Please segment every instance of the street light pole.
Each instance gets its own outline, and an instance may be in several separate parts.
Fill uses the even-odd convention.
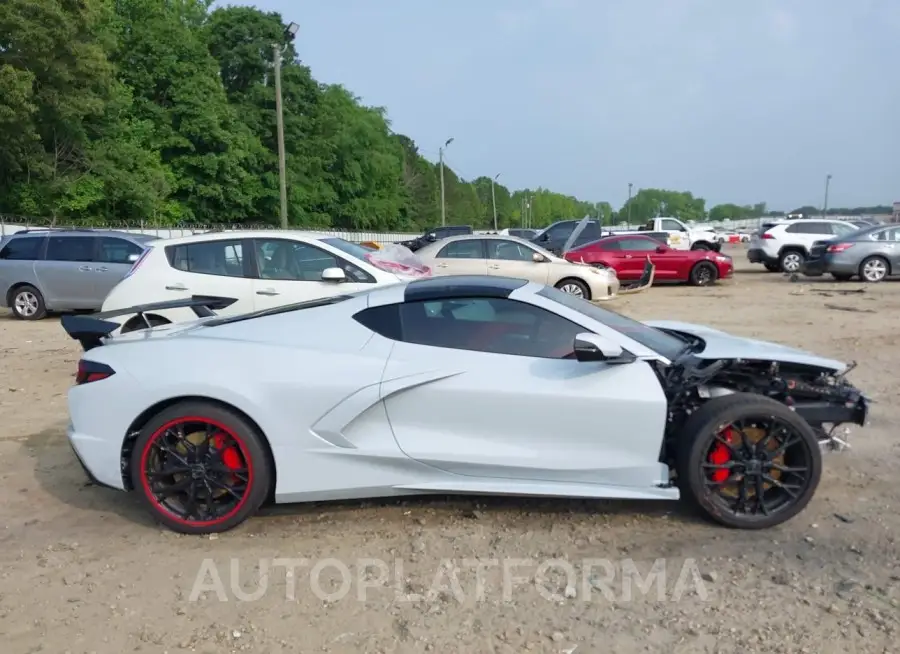
[[[493,218],[494,232],[498,231],[497,209],[496,205],[495,190],[495,181],[499,178],[500,174],[498,173],[491,181],[491,190],[493,210]]]
[[[276,102],[276,119],[279,173],[280,193],[280,221],[282,229],[288,229],[288,216],[286,178],[286,161],[284,137],[283,104],[281,82],[281,61],[283,53],[298,31],[300,26],[295,23],[290,23],[285,30],[286,44],[273,44],[275,86]]]
[[[632,193],[633,183],[628,183],[628,190],[627,213],[627,221],[626,226],[630,228],[631,206]]]
[[[446,226],[445,186],[444,177],[444,159],[443,155],[445,148],[449,146],[453,142],[454,138],[450,137],[439,150],[440,174],[441,204],[441,210],[442,226]]]
[[[823,211],[823,218],[827,217],[828,204],[828,200],[830,181],[832,177],[832,174],[827,174],[825,180],[825,189]]]

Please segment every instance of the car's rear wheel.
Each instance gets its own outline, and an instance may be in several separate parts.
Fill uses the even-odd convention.
[[[794,273],[799,272],[802,267],[805,260],[805,256],[801,251],[791,250],[783,253],[780,258],[779,262],[781,271],[788,273]]]
[[[572,278],[568,278],[560,281],[556,284],[556,288],[564,292],[587,300],[591,299],[590,289],[585,283],[580,280]]]
[[[692,267],[689,277],[690,283],[695,286],[706,286],[715,282],[718,276],[718,271],[713,263],[706,261],[701,261]]]
[[[761,529],[781,524],[801,512],[813,497],[822,473],[822,454],[814,431],[801,417],[784,405],[767,397],[744,393],[736,393],[710,400],[692,415],[685,426],[676,456],[676,472],[682,496],[693,501],[708,518],[728,527],[747,529]]]
[[[700,242],[692,245],[691,250],[696,251],[709,251],[712,249],[709,244],[704,242]],[[724,241],[720,241],[721,244]]]
[[[272,477],[272,466],[264,438],[253,425],[236,412],[210,402],[187,401],[169,407],[150,420],[141,431],[135,443],[131,459],[131,473],[134,486],[155,518],[170,529],[187,534],[201,534],[223,532],[234,528],[256,512],[268,496]]]
[[[872,256],[863,260],[860,264],[859,274],[864,281],[873,283],[883,281],[890,273],[890,267],[887,260],[879,256]]]
[[[135,331],[146,329],[148,324],[152,327],[168,324],[170,324],[170,321],[157,315],[150,314],[146,316],[146,322],[143,318],[136,316],[128,320],[122,327],[120,331],[123,334]]]
[[[38,289],[30,285],[22,285],[14,290],[10,295],[9,304],[13,314],[17,318],[23,320],[39,320],[44,318],[47,314],[44,298]]]

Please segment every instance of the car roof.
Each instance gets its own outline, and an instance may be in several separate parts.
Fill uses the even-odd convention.
[[[508,298],[512,292],[528,284],[528,280],[499,276],[441,276],[411,281],[406,283],[404,291],[404,302],[430,301],[456,298],[473,297]]]
[[[159,237],[158,241],[165,241],[165,245],[173,245],[220,240],[229,240],[251,238],[284,238],[298,240],[322,240],[328,238],[341,238],[326,234],[296,230],[236,230],[232,231],[220,231],[200,233],[182,237],[166,238]]]
[[[106,236],[124,238],[129,238],[139,240],[150,240],[158,237],[141,233],[133,233],[125,231],[102,229],[69,229],[41,228],[27,229],[6,236],[5,238],[41,237],[50,235],[59,236]]]

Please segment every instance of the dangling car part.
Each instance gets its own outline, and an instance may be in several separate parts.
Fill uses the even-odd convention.
[[[620,499],[686,499],[715,521],[731,527],[757,529],[778,525],[800,513],[813,497],[823,469],[822,447],[836,446],[835,429],[866,422],[869,402],[845,377],[851,366],[788,347],[737,337],[703,326],[669,322],[641,323],[550,286],[500,276],[451,276],[426,278],[235,316],[212,316],[110,337],[109,323],[89,317],[62,323],[71,337],[93,345],[79,363],[75,385],[69,392],[69,441],[90,478],[104,486],[137,492],[154,517],[174,530],[195,534],[229,530],[252,516],[267,498],[279,503],[432,494],[488,494]]]

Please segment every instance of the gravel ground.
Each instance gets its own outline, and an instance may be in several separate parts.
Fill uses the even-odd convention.
[[[676,503],[594,502],[456,498],[278,507],[219,538],[181,537],[150,522],[131,496],[88,486],[65,440],[65,397],[80,352],[53,318],[30,325],[0,315],[0,525],[0,630],[3,653],[232,652],[548,652],[607,653],[895,652],[900,620],[900,564],[897,547],[900,452],[892,426],[900,417],[895,372],[900,365],[896,317],[900,308],[900,284],[884,282],[853,296],[837,293],[860,285],[790,280],[746,265],[742,249],[735,250],[739,270],[735,280],[709,288],[665,287],[616,301],[616,308],[635,317],[684,319],[796,346],[860,364],[850,377],[877,401],[870,427],[856,431],[853,450],[830,457],[817,496],[805,512],[785,526],[762,533],[728,531],[703,522]],[[300,565],[292,578],[278,558]]]

